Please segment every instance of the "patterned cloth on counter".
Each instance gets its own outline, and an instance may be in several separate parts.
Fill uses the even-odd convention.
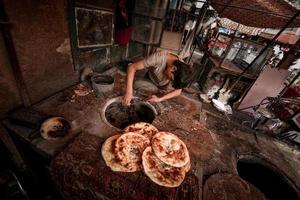
[[[170,200],[181,199],[198,199],[199,190],[197,177],[190,172],[189,172],[180,187],[176,188],[168,188],[157,185],[150,180],[143,172],[127,173],[113,172],[106,166],[101,154],[101,147],[105,139],[90,134],[82,133],[62,152],[53,159],[50,166],[50,172],[53,180],[59,190],[65,199],[83,199],[87,200],[94,199],[149,199],[153,200],[157,199],[161,200],[166,199]]]

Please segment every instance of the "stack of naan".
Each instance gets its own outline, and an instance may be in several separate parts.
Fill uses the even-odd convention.
[[[146,175],[154,182],[159,185],[167,187],[177,187],[181,184],[185,177],[185,174],[191,169],[189,153],[185,144],[174,134],[167,132],[159,132],[157,128],[150,124],[142,122],[139,122],[126,127],[123,134],[114,135],[105,141],[102,147],[102,155],[105,161],[106,165],[110,167],[112,171],[127,172],[134,172],[143,169]]]

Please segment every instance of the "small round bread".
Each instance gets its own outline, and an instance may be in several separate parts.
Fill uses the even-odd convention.
[[[126,165],[130,163],[140,162],[142,158],[142,154],[145,148],[150,145],[150,143],[149,139],[144,136],[137,133],[131,132],[122,135],[118,138],[116,139],[115,146],[115,151],[116,157],[120,162],[122,165]]]
[[[40,128],[40,133],[43,138],[47,140],[58,140],[64,138],[69,134],[71,127],[71,126],[67,120],[62,117],[53,117],[48,119],[43,122]]]
[[[170,166],[160,161],[154,154],[151,147],[147,147],[143,153],[142,158],[142,162],[145,174],[154,182],[159,185],[166,187],[178,187],[183,181],[185,177],[186,172],[184,167],[179,168]]]
[[[153,137],[151,141],[154,154],[163,162],[167,164],[168,165],[175,167],[182,167],[186,165],[190,160],[189,153],[187,148],[183,141],[181,140],[175,135],[171,133],[167,132],[160,132],[153,136]]]
[[[148,123],[142,122],[137,122],[139,123],[135,123],[126,127],[124,130],[125,134],[127,132],[133,132],[138,133],[146,137],[150,140],[155,134],[159,132],[157,128],[154,126]]]
[[[120,137],[120,135],[115,135],[110,137],[103,143],[101,151],[102,156],[106,164],[112,171],[125,172],[133,172],[137,171],[141,169],[141,164],[139,163],[129,163],[128,165],[124,166],[120,164],[117,160],[115,156],[114,149],[114,147],[116,139]]]

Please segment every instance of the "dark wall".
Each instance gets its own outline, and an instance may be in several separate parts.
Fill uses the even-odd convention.
[[[57,92],[77,82],[78,80],[78,74],[73,67],[70,47],[69,30],[67,18],[67,0],[3,0],[5,10],[11,23],[11,33],[22,75],[24,79],[31,103],[36,102]]]
[[[89,6],[98,8],[102,8],[110,10],[114,10],[116,0],[76,0],[76,3],[79,5]]]
[[[6,113],[10,110],[17,106],[22,104],[21,97],[20,97],[15,78],[14,77],[12,69],[8,60],[7,53],[2,35],[1,33],[0,35],[0,119],[3,118]]]

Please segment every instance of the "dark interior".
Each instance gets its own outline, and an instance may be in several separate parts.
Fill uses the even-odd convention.
[[[17,167],[15,163],[8,157],[9,153],[2,143],[0,141],[0,164],[1,162],[0,171],[0,199],[14,200],[43,199],[56,200],[60,200],[61,198],[60,194],[58,194],[53,184],[45,166],[49,164],[49,160],[39,155],[31,149],[26,146],[22,141],[14,140],[22,153],[23,158],[26,163],[27,167],[24,165],[21,169]]]
[[[93,80],[96,84],[111,84],[115,81],[114,80],[111,76],[97,75],[99,76],[95,76],[94,75]]]
[[[271,169],[257,162],[252,162],[241,160],[237,164],[237,169],[240,177],[254,185],[257,188],[263,193],[264,193],[267,198],[271,200],[281,200],[285,199],[292,200],[298,200],[299,198],[296,192],[287,182],[283,176],[277,173]]]
[[[105,116],[108,122],[115,127],[122,129],[129,125],[133,123],[139,122],[143,122],[152,123],[155,118],[155,114],[152,109],[148,107],[148,106],[141,102],[135,102],[133,103],[129,106],[123,106],[121,102],[115,102],[111,104],[110,104],[105,111]]]

